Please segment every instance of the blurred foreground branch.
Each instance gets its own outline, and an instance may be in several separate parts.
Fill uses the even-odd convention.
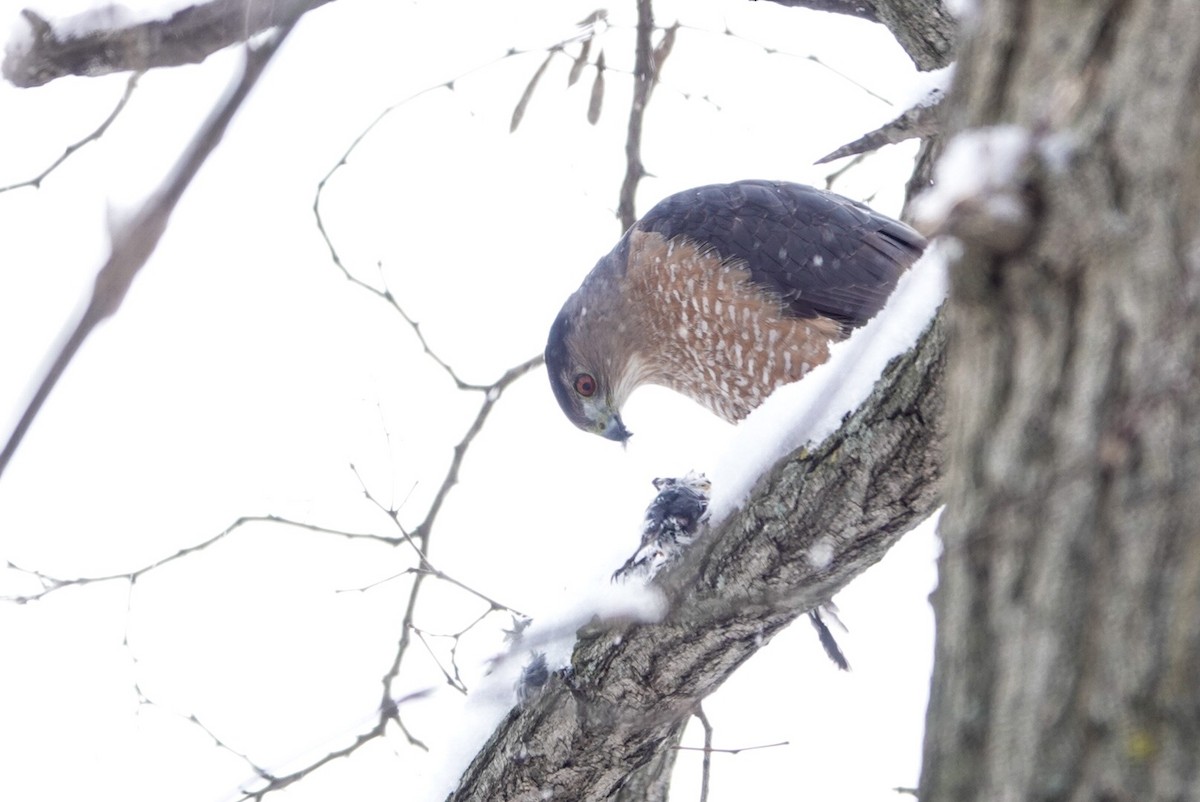
[[[37,87],[67,75],[90,76],[199,63],[218,50],[243,41],[272,27],[292,25],[302,14],[331,0],[213,0],[184,7],[164,19],[134,20],[125,8],[116,4],[94,8],[63,20],[52,21],[27,8],[20,13],[24,20],[14,24],[29,26],[28,38],[12,40],[6,52],[2,69],[4,78],[17,87]]]
[[[110,257],[97,274],[92,293],[85,311],[55,356],[48,371],[24,411],[0,455],[0,476],[2,474],[45,401],[83,343],[99,323],[117,312],[134,279],[152,254],[164,232],[175,207],[190,183],[222,138],[231,120],[290,31],[294,18],[257,46],[247,48],[242,74],[225,98],[219,102],[156,192],[148,198],[132,217],[114,231]]]

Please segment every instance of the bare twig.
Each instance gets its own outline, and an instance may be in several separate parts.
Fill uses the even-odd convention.
[[[671,748],[677,751],[699,751],[703,753],[701,773],[701,784],[699,802],[708,802],[711,776],[711,758],[714,753],[723,753],[736,755],[742,752],[788,745],[787,741],[768,744],[737,748],[714,748],[713,743],[714,729],[706,715],[701,704],[697,704],[693,715],[700,723],[704,732],[704,745],[700,747],[695,747],[676,745]]]
[[[574,60],[569,78],[578,76],[586,62],[598,25],[608,24],[602,10],[581,21],[578,33],[545,47],[523,49],[511,48],[502,55],[459,74],[453,78],[421,89],[384,108],[355,138],[318,184],[312,207],[318,229],[330,253],[331,260],[346,279],[392,306],[413,331],[426,354],[452,379],[458,389],[487,391],[488,386],[466,382],[436,353],[424,336],[419,323],[409,316],[383,280],[381,265],[377,265],[382,286],[377,286],[355,275],[345,264],[327,228],[321,208],[324,193],[335,174],[344,167],[361,144],[383,121],[400,108],[425,95],[442,90],[454,91],[461,80],[511,58],[536,53],[547,53],[546,57],[536,70],[514,111],[510,126],[514,129],[522,118],[531,94],[552,58],[573,43],[581,43],[581,54]],[[658,82],[659,69],[671,49],[679,23],[663,30],[663,37],[655,51],[650,49],[650,37],[654,29],[652,16],[645,27],[638,25],[645,35],[639,41],[639,48],[634,70],[635,92],[642,91],[640,103],[635,96],[634,111],[637,121],[631,115],[629,139],[640,152],[641,116],[650,92]],[[623,72],[606,65],[601,51],[595,63],[598,81],[602,84],[605,71]],[[644,173],[637,158],[637,168],[630,170],[637,178],[627,178],[634,188]],[[706,95],[698,99],[717,107]],[[692,94],[680,91],[680,95],[691,101]],[[650,0],[641,0],[649,14]],[[632,215],[633,201],[629,200],[627,205]],[[638,76],[647,76],[648,81]]]
[[[773,0],[782,5],[804,7],[817,10],[850,14],[874,21],[886,26],[920,70],[930,70],[945,66],[952,60],[957,37],[957,24],[942,0]]]
[[[294,18],[256,47],[248,47],[242,74],[225,99],[221,101],[193,139],[161,186],[142,206],[129,222],[114,233],[110,257],[97,275],[88,306],[56,355],[48,372],[25,409],[0,456],[0,476],[8,464],[50,393],[83,343],[99,323],[117,311],[134,279],[151,255],[165,230],[175,206],[209,155],[221,140],[232,118],[291,29]]]
[[[427,750],[426,746],[410,734],[393,710],[384,710],[375,726],[365,732],[360,734],[347,746],[330,752],[302,768],[284,775],[261,775],[263,779],[267,780],[266,785],[253,791],[244,791],[238,802],[246,800],[261,800],[271,793],[286,788],[303,779],[322,767],[341,758],[349,757],[362,746],[385,734],[389,721],[395,721],[410,742],[422,749]]]
[[[428,641],[426,637],[435,637],[414,626],[412,628],[418,639],[425,648],[429,655],[445,678],[447,684],[464,695],[469,691],[461,679],[456,662],[452,658],[451,662],[453,670],[453,675],[443,666],[436,653]]]
[[[312,207],[318,230],[329,251],[331,261],[348,281],[391,306],[413,332],[426,355],[448,375],[459,390],[490,392],[494,386],[468,382],[461,378],[454,369],[437,354],[423,334],[420,323],[408,315],[384,280],[381,264],[376,264],[382,288],[358,277],[345,264],[326,226],[321,206],[325,191],[335,174],[349,163],[350,158],[370,133],[395,111],[422,96],[443,89],[454,92],[456,83],[469,76],[512,57],[537,51],[510,49],[503,55],[444,82],[429,86],[407,96],[385,108],[354,138],[340,157],[318,183]],[[542,359],[539,355],[526,370],[536,367]],[[550,47],[561,49],[562,43]]]
[[[350,539],[373,540],[393,545],[403,542],[401,538],[391,538],[374,534],[353,532],[330,528],[273,515],[241,516],[219,533],[199,543],[180,549],[157,561],[126,572],[68,578],[57,577],[38,571],[22,567],[10,561],[5,561],[5,568],[23,574],[37,581],[43,587],[36,593],[0,596],[0,600],[18,604],[24,604],[37,601],[54,592],[66,588],[117,581],[127,581],[132,585],[147,574],[170,563],[180,560],[210,547],[246,525],[254,523],[270,523],[300,528],[312,532]]]
[[[435,633],[420,629],[414,626],[414,630],[450,685],[464,694],[468,693],[468,688],[462,678],[460,668],[457,662],[457,651],[464,636],[494,613],[504,611],[510,612],[515,616],[522,615],[508,608],[500,608],[493,603],[481,614],[457,632],[445,634]],[[449,652],[451,671],[446,669],[426,638],[447,639],[451,641]]]
[[[269,781],[276,779],[267,770],[254,762],[248,755],[233,747],[217,735],[209,726],[204,723],[194,714],[188,714],[182,718],[200,729],[211,738],[215,746],[234,755],[242,760],[258,778]],[[158,706],[154,701],[145,696],[139,687],[138,693],[140,702],[147,705]]]
[[[411,643],[410,633],[414,631],[417,602],[424,579],[433,576],[448,581],[488,602],[495,609],[513,609],[497,602],[484,594],[433,568],[427,557],[429,542],[433,527],[444,500],[457,481],[460,467],[467,451],[489,416],[492,409],[507,387],[541,363],[543,358],[539,355],[505,372],[497,381],[483,389],[484,399],[476,417],[454,449],[454,455],[441,484],[423,520],[414,530],[409,541],[418,552],[425,569],[416,571],[405,607],[401,633],[392,664],[382,678],[384,706],[391,697],[391,688],[399,673],[405,656]],[[409,742],[419,743],[405,730]],[[391,518],[399,525],[395,515],[388,513]]]
[[[852,158],[844,164],[833,171],[826,176],[824,181],[826,190],[832,190],[835,183],[845,174],[855,167],[863,163],[869,154],[863,153]]]
[[[420,554],[418,558],[429,567],[409,567],[402,571],[372,582],[360,587],[338,589],[336,593],[359,592],[364,592],[404,576],[412,575],[427,576],[444,581],[457,587],[478,598],[488,604],[491,612],[500,611],[507,611],[518,616],[525,616],[521,611],[499,602],[485,594],[445,573],[430,566],[424,555]],[[416,548],[410,538],[409,542]]]
[[[802,7],[814,10],[847,15],[874,22],[878,22],[877,14],[873,0],[773,0],[781,5]]]
[[[771,56],[781,56],[810,62],[822,68],[873,98],[889,106],[895,106],[892,102],[882,95],[873,90],[860,81],[831,65],[814,54],[802,54],[767,45],[738,33],[727,27],[720,31],[715,31],[705,28],[686,25],[679,26],[700,33],[727,37],[741,42],[752,47],[760,49],[764,54]]]
[[[894,144],[914,138],[924,138],[937,134],[940,128],[940,107],[943,94],[936,90],[930,97],[917,104],[884,125],[835,150],[817,160],[816,164],[828,163],[837,159],[871,152],[889,144]]]
[[[395,721],[409,742],[422,750],[426,746],[407,730],[392,701],[392,687],[399,675],[415,634],[429,651],[449,684],[462,692],[466,690],[455,660],[460,637],[495,611],[509,611],[517,615],[522,614],[436,568],[427,557],[433,525],[450,491],[457,483],[461,465],[470,446],[483,427],[496,403],[511,384],[541,364],[544,358],[539,354],[509,369],[496,380],[488,384],[471,383],[462,379],[454,368],[439,355],[424,336],[419,323],[408,315],[388,286],[379,263],[380,287],[365,281],[353,273],[344,262],[325,224],[321,203],[330,180],[349,160],[362,142],[391,113],[424,94],[442,89],[454,91],[456,81],[505,59],[528,52],[511,49],[501,57],[464,73],[457,78],[425,88],[385,108],[355,138],[318,184],[312,207],[317,227],[328,249],[332,263],[348,281],[389,305],[413,333],[426,355],[450,377],[457,389],[483,393],[483,398],[475,417],[453,450],[453,457],[422,521],[411,532],[400,523],[398,506],[383,503],[372,493],[357,469],[351,466],[362,487],[364,497],[388,517],[400,534],[393,542],[408,544],[419,564],[389,578],[411,574],[414,578],[405,603],[399,638],[390,665],[381,678],[381,699],[378,722],[371,729],[360,734],[349,747],[329,754],[290,775],[277,778],[245,798],[257,798],[295,782],[331,760],[351,753],[360,746],[383,734],[388,721]],[[486,602],[489,608],[462,631],[453,635],[450,671],[443,666],[426,639],[427,633],[416,625],[417,604],[423,583],[428,576],[454,585]],[[562,48],[561,44],[550,47],[551,55]]]
[[[260,516],[242,516],[219,533],[195,545],[179,550],[164,558],[137,569],[122,573],[65,579],[23,568],[8,561],[5,567],[32,577],[42,584],[42,590],[34,594],[4,597],[8,601],[21,604],[34,601],[62,588],[118,580],[127,581],[131,590],[141,577],[159,568],[208,548],[250,523],[271,523],[300,528],[311,532],[355,540],[373,540],[394,545],[404,542],[403,538],[367,534],[326,527],[272,515]],[[399,708],[405,701],[427,695],[428,691],[422,690],[398,699],[386,694],[378,707],[376,723],[367,731],[359,734],[349,746],[326,755],[301,769],[286,775],[275,775],[253,761],[248,755],[233,748],[194,714],[180,716],[204,731],[218,746],[243,760],[252,770],[256,779],[266,783],[262,788],[245,792],[241,799],[260,799],[272,791],[279,790],[301,779],[327,763],[353,753],[360,746],[385,733],[388,722],[395,722],[408,741],[419,748],[426,749],[425,745],[408,730],[399,714]],[[144,691],[139,683],[134,683],[140,704],[156,705]],[[484,596],[489,605],[488,615],[499,605]],[[127,629],[123,643],[127,649],[131,649]],[[464,633],[479,622],[474,621],[464,629]],[[131,660],[136,665],[137,657],[130,652]]]
[[[686,751],[701,751],[707,753],[722,753],[735,755],[742,752],[786,746],[791,742],[786,741],[736,748],[714,748],[707,744],[708,738],[706,737],[706,746],[700,747],[676,746],[675,749]],[[708,732],[706,729],[706,736]]]
[[[520,613],[437,569],[428,559],[428,546],[434,523],[447,496],[457,482],[460,468],[467,451],[487,420],[495,404],[511,384],[541,364],[543,356],[537,355],[506,371],[500,378],[489,384],[477,384],[464,381],[449,363],[442,359],[425,338],[418,322],[409,316],[387,285],[379,265],[382,289],[359,278],[345,265],[324,221],[321,206],[324,191],[332,177],[342,168],[365,138],[392,112],[419,96],[443,88],[453,91],[455,79],[422,90],[386,108],[360,132],[318,184],[313,205],[316,222],[334,265],[350,282],[391,306],[413,333],[427,356],[449,376],[459,390],[482,392],[483,399],[474,419],[454,449],[452,459],[422,521],[410,532],[399,522],[399,509],[394,505],[385,505],[376,498],[356,470],[365,497],[387,516],[400,533],[400,539],[412,548],[420,566],[401,573],[415,575],[405,605],[400,635],[391,664],[381,679],[382,689],[380,720],[372,730],[365,733],[352,745],[354,749],[384,732],[383,726],[390,717],[396,721],[411,744],[424,748],[389,708],[392,687],[399,674],[415,633],[432,652],[415,620],[417,605],[423,583],[427,577],[434,577],[453,584],[486,602],[490,608],[471,627],[493,612],[503,610]],[[449,684],[465,692],[453,655],[457,647],[457,638],[452,653],[453,674],[437,662]],[[511,50],[491,64],[518,54],[517,50]],[[301,771],[307,772],[326,762],[327,758]]]
[[[694,715],[702,725],[704,732],[704,738],[700,802],[707,802],[709,791],[711,772],[711,762],[713,735],[713,728],[703,710],[702,705],[698,705]]]
[[[637,0],[638,18],[636,40],[633,98],[629,117],[625,147],[626,159],[626,172],[620,191],[617,213],[622,232],[626,230],[636,221],[636,192],[639,182],[647,174],[641,158],[642,129],[645,112],[662,63],[656,63],[651,39],[655,29],[651,0]],[[669,44],[664,50],[663,57],[669,52]],[[674,28],[669,36],[674,39]]]
[[[124,92],[115,107],[96,129],[80,140],[67,146],[62,154],[38,174],[32,178],[5,186],[0,188],[0,193],[27,187],[39,188],[42,182],[71,156],[77,151],[89,143],[100,139],[126,106],[143,72],[136,72],[129,77]]]
[[[426,577],[434,577],[450,583],[476,596],[488,604],[488,610],[456,635],[451,654],[452,672],[445,669],[434,654],[435,661],[451,686],[463,692],[467,689],[460,677],[455,656],[459,638],[493,612],[508,611],[516,615],[521,613],[435,568],[427,558],[429,539],[439,509],[446,496],[457,481],[459,467],[468,448],[481,429],[492,408],[506,388],[541,362],[537,357],[508,370],[493,383],[480,388],[484,393],[484,400],[476,417],[455,449],[455,456],[424,519],[411,534],[399,525],[398,509],[381,504],[364,485],[364,496],[389,517],[401,533],[400,537],[383,540],[394,544],[407,543],[412,547],[420,564],[397,575],[413,573],[414,579],[406,601],[400,636],[391,663],[381,678],[382,691],[377,720],[371,728],[359,734],[349,746],[329,753],[290,774],[277,776],[261,775],[268,785],[244,795],[242,799],[262,799],[266,794],[289,786],[331,761],[350,755],[361,746],[385,734],[388,722],[395,722],[409,743],[426,751],[426,745],[408,730],[399,714],[399,707],[392,694],[392,687],[399,674],[411,642],[411,634],[415,632],[432,655],[433,651],[421,636],[425,632],[415,625],[416,609],[422,583]]]

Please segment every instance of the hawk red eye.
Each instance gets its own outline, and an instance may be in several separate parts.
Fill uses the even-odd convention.
[[[574,384],[574,388],[577,393],[584,397],[591,397],[595,392],[597,387],[596,381],[592,375],[585,373],[581,373],[575,377]]]

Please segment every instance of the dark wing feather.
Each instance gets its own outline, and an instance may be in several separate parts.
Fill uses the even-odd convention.
[[[794,183],[748,180],[731,184],[703,186],[668,197],[653,208],[634,227],[659,233],[668,239],[681,236],[711,248],[727,260],[740,260],[748,267],[752,281],[779,295],[787,310],[799,317],[831,317],[848,330],[863,324],[877,313],[893,290],[901,274],[921,255],[927,241],[916,231],[861,204],[833,193]]]

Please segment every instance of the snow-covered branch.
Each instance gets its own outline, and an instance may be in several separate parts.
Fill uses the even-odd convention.
[[[945,334],[940,312],[913,349],[890,362],[869,399],[820,445],[798,449],[763,477],[743,508],[699,541],[685,559],[664,573],[661,584],[670,601],[668,614],[659,623],[626,623],[613,628],[598,626],[582,630],[568,671],[553,675],[538,697],[510,712],[466,771],[450,800],[538,800],[551,791],[555,798],[605,799],[672,742],[700,702],[792,620],[823,602],[881,557],[897,539],[934,510],[940,499],[942,392]]]
[[[269,3],[252,0],[215,0],[185,4],[168,16],[144,18],[117,4],[92,9],[72,17],[53,19],[27,8],[20,12],[28,28],[22,31],[20,22],[7,47],[2,69],[4,78],[17,87],[36,87],[67,75],[94,76],[125,71],[143,71],[154,68],[199,63],[218,50],[246,40],[267,29],[294,22],[306,12],[331,0],[275,0]]]

